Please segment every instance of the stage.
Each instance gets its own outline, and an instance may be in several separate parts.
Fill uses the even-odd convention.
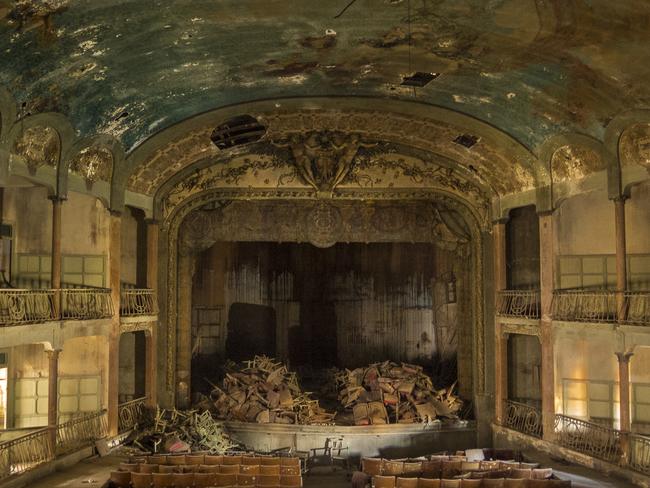
[[[359,426],[265,424],[238,422],[224,422],[224,426],[230,435],[249,449],[261,452],[266,452],[286,448],[318,454],[323,454],[323,447],[336,443],[347,449],[342,450],[339,456],[353,459],[379,456],[390,458],[415,457],[442,451],[455,451],[476,447],[476,426],[474,421],[459,421],[455,422],[435,422],[428,424],[398,424]]]

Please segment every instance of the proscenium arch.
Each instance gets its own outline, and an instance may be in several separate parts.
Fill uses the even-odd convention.
[[[165,393],[169,404],[174,403],[173,395],[177,381],[177,336],[180,324],[179,315],[179,283],[182,278],[181,258],[188,268],[190,250],[179,248],[179,232],[184,219],[194,211],[212,202],[228,200],[253,200],[258,197],[255,192],[243,189],[239,191],[228,191],[212,190],[194,196],[179,204],[161,226],[160,254],[161,264],[159,296],[161,308],[161,326],[165,333],[159,336],[166,339],[166,344],[160,344],[166,348],[166,353],[158,357],[167,357],[166,372],[159,385]],[[484,276],[483,253],[485,244],[484,239],[485,229],[477,219],[475,212],[455,196],[449,196],[431,192],[427,197],[422,194],[416,199],[439,203],[459,213],[470,230],[470,263],[468,292],[470,304],[468,314],[471,318],[473,369],[472,374],[473,378],[472,385],[475,400],[486,395],[486,372],[484,298],[483,294]],[[292,201],[288,198],[282,201]],[[307,200],[315,201],[312,197]]]
[[[526,147],[514,138],[491,125],[474,117],[446,108],[417,101],[408,101],[371,97],[294,97],[290,98],[268,99],[230,105],[199,114],[160,131],[132,150],[127,157],[127,172],[122,177],[125,185],[146,162],[175,141],[193,132],[215,127],[229,118],[246,113],[251,115],[272,117],[279,113],[284,114],[303,111],[346,111],[381,112],[389,115],[406,117],[417,120],[426,120],[443,125],[455,130],[458,134],[469,133],[480,137],[483,143],[496,150],[515,164],[520,164],[532,178],[535,188],[548,186],[550,181],[548,171]],[[465,160],[457,161],[458,165],[468,167],[472,162],[472,150],[468,148]],[[199,158],[195,158],[185,166],[192,164]],[[151,193],[156,193],[157,187]]]

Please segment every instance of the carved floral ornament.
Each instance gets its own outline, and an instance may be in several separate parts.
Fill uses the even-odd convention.
[[[410,147],[443,157],[469,169],[478,183],[499,193],[509,193],[533,188],[536,182],[533,173],[521,160],[523,155],[504,152],[502,148],[483,140],[470,149],[454,141],[463,131],[438,121],[385,112],[353,110],[300,110],[286,113],[261,114],[256,118],[268,128],[264,140],[279,149],[284,149],[299,166],[301,179],[320,191],[329,191],[343,178],[350,161],[369,144],[388,143]],[[169,141],[147,158],[130,177],[128,187],[132,191],[152,195],[178,172],[206,158],[223,160],[242,154],[246,146],[220,151],[211,143],[210,136],[213,127],[201,127]],[[517,162],[518,171],[513,171],[513,160]]]
[[[581,179],[591,173],[605,169],[605,165],[601,157],[593,150],[586,147],[575,145],[566,145],[557,149],[553,154],[551,164],[553,181],[558,182]]]
[[[80,175],[85,179],[88,186],[90,186],[97,181],[110,181],[113,167],[113,158],[112,154],[108,149],[100,147],[89,147],[81,150],[73,160],[70,165],[70,171]]]
[[[13,149],[15,153],[23,158],[30,172],[34,174],[38,168],[45,165],[47,166],[56,167],[59,160],[61,148],[61,144],[59,136],[55,129],[45,126],[35,126],[25,129],[15,142]]]
[[[650,171],[650,123],[644,123],[642,124],[637,124],[625,130],[621,136],[619,144],[621,163],[624,166],[638,164],[644,167]]]
[[[184,202],[198,194],[221,189],[239,191],[253,199],[260,198],[259,193],[264,192],[275,198],[340,199],[414,199],[417,191],[426,190],[454,194],[477,210],[482,220],[486,219],[489,211],[488,198],[476,184],[456,171],[425,159],[425,152],[362,139],[356,134],[310,132],[303,135],[295,134],[290,138],[254,145],[247,154],[210,161],[210,165],[197,170],[171,186],[161,200],[162,215],[165,220]]]
[[[318,247],[329,247],[339,242],[432,242],[446,250],[459,250],[470,241],[470,233],[460,214],[430,202],[369,202],[333,201],[270,201],[258,202],[235,201],[217,206],[214,210],[196,210],[186,217],[179,233],[179,247],[186,252],[196,252],[207,248],[218,241],[250,241],[309,242]]]

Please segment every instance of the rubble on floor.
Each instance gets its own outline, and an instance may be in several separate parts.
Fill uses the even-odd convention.
[[[336,380],[339,387],[339,401],[344,408],[352,410],[355,425],[430,422],[440,417],[447,418],[456,418],[463,404],[461,399],[454,394],[455,383],[450,387],[436,390],[430,377],[425,374],[421,366],[403,363],[399,365],[393,362],[385,361],[357,369],[340,371],[336,375]]]
[[[241,365],[230,369],[225,376],[222,387],[214,386],[207,406],[220,419],[262,423],[297,424],[332,424],[336,414],[327,412],[319,405],[319,401],[312,398],[310,393],[301,391],[295,372],[290,372],[285,365],[265,356],[255,356],[254,360],[246,361]],[[200,406],[206,406],[205,401]]]
[[[127,440],[128,445],[146,452],[157,453],[163,452],[167,453],[188,452],[194,450],[207,451],[213,454],[221,454],[240,447],[238,443],[231,439],[225,432],[221,423],[213,418],[211,413],[207,411],[200,413],[196,410],[183,411],[174,409],[169,410],[158,408],[153,416],[147,423],[148,427],[135,430]]]

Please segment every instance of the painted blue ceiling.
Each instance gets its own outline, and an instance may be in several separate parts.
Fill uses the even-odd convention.
[[[0,3],[0,82],[14,94],[25,113],[56,111],[67,115],[81,136],[107,132],[120,138],[127,149],[135,146],[154,133],[195,114],[234,103],[274,97],[351,95],[416,99],[463,112],[500,128],[531,148],[558,131],[574,131],[600,138],[607,122],[620,111],[650,105],[650,1],[635,0],[357,0],[338,18],[334,18],[350,0],[120,0],[22,0]],[[402,76],[416,70],[442,74],[425,88],[413,90],[398,86]]]

